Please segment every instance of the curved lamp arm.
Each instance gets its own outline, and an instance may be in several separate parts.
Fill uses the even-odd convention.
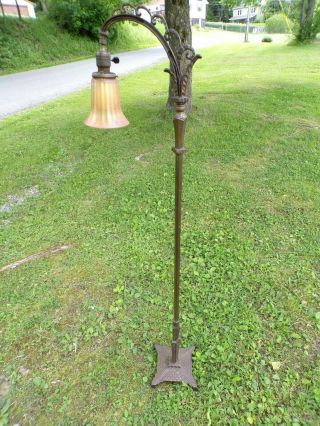
[[[164,17],[158,13],[152,14],[149,9],[143,6],[139,6],[135,7],[129,4],[124,4],[121,8],[114,11],[112,17],[105,21],[100,30],[100,42],[101,50],[105,51],[107,43],[108,32],[112,25],[117,22],[126,21],[134,22],[147,28],[155,35],[162,45],[169,59],[171,67],[170,69],[166,68],[164,71],[169,73],[175,82],[176,96],[181,97],[185,97],[188,80],[190,76],[193,65],[201,56],[196,54],[192,46],[183,44],[177,31],[173,29],[169,29],[168,25]],[[156,27],[157,22],[164,25],[165,31],[163,35]],[[149,22],[141,16],[143,11],[151,17]],[[176,50],[177,54],[174,53],[172,46],[174,42],[178,47]],[[185,65],[182,70],[181,64],[183,57]]]

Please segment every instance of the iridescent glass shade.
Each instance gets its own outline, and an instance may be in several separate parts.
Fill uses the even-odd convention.
[[[108,74],[104,77],[93,76],[91,86],[91,111],[84,123],[88,126],[103,129],[118,128],[126,126],[129,124],[121,109],[120,100],[118,79],[115,74]]]

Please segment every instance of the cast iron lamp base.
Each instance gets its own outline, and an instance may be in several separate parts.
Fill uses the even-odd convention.
[[[177,363],[173,364],[170,362],[172,353],[171,347],[158,345],[155,345],[158,354],[157,365],[157,371],[155,376],[151,384],[153,387],[163,382],[184,382],[189,385],[194,389],[198,388],[196,382],[192,374],[192,352],[194,351],[194,347],[183,349],[179,348],[179,358]]]

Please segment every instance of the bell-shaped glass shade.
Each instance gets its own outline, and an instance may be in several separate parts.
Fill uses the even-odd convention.
[[[119,91],[119,86],[117,77],[115,75],[111,77],[97,77],[93,76],[91,86],[92,91],[91,94],[91,111],[84,123],[88,126],[96,128],[104,129],[117,128],[127,126],[129,123],[121,109]]]

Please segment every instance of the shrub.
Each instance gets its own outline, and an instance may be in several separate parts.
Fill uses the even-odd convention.
[[[273,41],[271,37],[266,36],[264,37],[263,37],[261,41],[267,43],[271,43]]]
[[[50,3],[49,17],[55,20],[61,28],[65,29],[72,34],[86,35],[92,38],[97,38],[99,29],[104,20],[109,16],[113,8],[115,8],[115,1],[95,0],[56,0]]]
[[[286,33],[291,32],[291,31],[293,24],[292,22],[285,14],[281,13],[277,13],[266,20],[265,25],[266,31],[269,33]]]

